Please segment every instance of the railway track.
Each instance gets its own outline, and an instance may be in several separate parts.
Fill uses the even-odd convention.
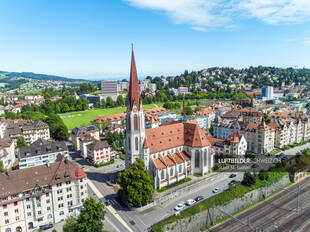
[[[280,222],[285,224],[288,219],[296,217],[297,195],[287,191],[283,190],[282,191],[261,203],[240,214],[236,217],[246,223],[249,216],[251,223],[252,227],[257,229],[257,231],[297,231],[295,230],[289,230],[289,227],[282,227],[281,226],[282,230],[277,230],[281,224],[278,225],[274,223]],[[207,231],[214,232],[218,232],[225,231],[232,232],[237,231],[244,232],[251,231],[248,227],[244,227],[239,223],[232,219],[229,219],[223,223],[218,225],[212,228]],[[309,177],[300,182],[300,197],[300,206],[302,206],[302,202],[310,202],[310,184]],[[310,208],[302,211],[303,218],[310,218]],[[290,187],[289,186],[288,190],[297,192],[298,185],[294,185]],[[310,223],[303,226],[306,228],[310,227]],[[294,224],[293,219],[289,221]]]

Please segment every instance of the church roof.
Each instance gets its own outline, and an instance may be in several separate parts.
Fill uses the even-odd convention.
[[[137,107],[139,111],[140,109],[140,92],[138,79],[137,74],[136,66],[135,61],[134,52],[132,49],[131,65],[130,76],[129,91],[128,96],[129,100],[128,104],[129,104],[128,110],[132,110],[134,103]]]
[[[146,135],[147,145],[150,150],[150,154],[157,152],[180,146],[185,145],[192,147],[200,147],[211,146],[211,145],[206,136],[204,131],[200,128],[198,124],[194,122],[190,122],[184,123],[174,121],[168,124],[155,128],[146,129]]]

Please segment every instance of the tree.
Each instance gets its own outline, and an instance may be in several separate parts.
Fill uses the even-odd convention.
[[[269,123],[270,122],[270,118],[268,114],[266,112],[265,114],[264,112],[263,117],[266,123]]]
[[[110,97],[112,96],[108,96],[106,99],[106,103],[107,107],[113,107],[114,106],[114,102],[112,98]]]
[[[76,232],[77,230],[77,217],[75,216],[69,216],[66,220],[64,225],[63,228],[63,232]]]
[[[6,172],[5,171],[4,165],[2,160],[0,160],[0,173]]]
[[[17,144],[16,148],[27,147],[28,146],[26,142],[25,141],[24,137],[23,136],[19,136],[17,139]]]
[[[260,170],[260,171],[258,176],[260,180],[268,180],[269,178],[268,173],[265,171],[264,170]]]
[[[186,115],[192,115],[193,113],[193,111],[191,107],[190,106],[186,106],[185,109]]]
[[[247,172],[244,174],[244,175],[243,179],[241,183],[242,184],[246,186],[250,186],[254,184],[255,184],[256,180],[255,178],[251,173]]]
[[[116,102],[117,106],[123,106],[125,103],[125,101],[122,95],[119,95],[117,98]]]
[[[68,130],[66,126],[67,125],[61,124],[60,125],[59,124],[55,130],[55,134],[54,132],[53,137],[55,140],[63,141],[61,140],[68,140],[69,136]]]
[[[153,182],[152,177],[145,168],[143,159],[137,159],[131,166],[130,168],[121,172],[118,177],[118,182],[120,186],[120,191],[119,189],[118,195],[123,199],[128,202],[130,206],[135,207],[139,207],[143,206],[147,204],[151,201],[154,190]]]
[[[103,98],[101,101],[101,108],[106,108],[106,102]]]
[[[77,220],[77,231],[80,232],[99,232],[103,230],[103,222],[105,213],[104,208],[104,206],[101,201],[97,202],[92,198],[87,198],[83,205],[83,208]]]
[[[69,137],[68,130],[66,126],[63,122],[61,118],[57,115],[53,114],[50,114],[47,118],[43,120],[43,121],[47,123],[50,129],[50,133],[52,138],[56,140],[67,140]]]

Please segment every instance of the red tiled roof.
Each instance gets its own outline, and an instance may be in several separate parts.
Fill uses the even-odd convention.
[[[209,136],[207,138],[211,144],[213,146],[215,143],[221,141],[219,142],[224,142],[224,140],[222,139],[217,138]]]
[[[175,165],[174,161],[168,156],[165,156],[163,157],[167,165],[170,167]]]
[[[239,143],[241,139],[242,135],[238,134],[230,134],[227,138],[226,140],[231,143]]]
[[[179,153],[180,157],[181,155],[185,161],[189,161],[190,159],[190,157],[188,155],[185,151],[183,151]]]
[[[178,153],[176,153],[172,155],[172,156],[178,165],[179,164],[185,162],[183,160]]]
[[[161,170],[166,168],[166,166],[162,161],[160,158],[156,158],[158,159],[154,159],[154,163],[157,169]]]

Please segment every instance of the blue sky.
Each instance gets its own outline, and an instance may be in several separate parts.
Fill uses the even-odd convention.
[[[13,71],[26,71],[61,75],[75,78],[100,79],[107,79],[128,77],[130,65],[130,43],[134,42],[136,61],[139,76],[153,75],[172,75],[182,73],[185,69],[192,70],[198,70],[209,67],[220,66],[240,68],[261,65],[284,67],[310,67],[310,7],[309,0],[125,0],[55,0],[51,1],[33,0],[0,0],[0,70]]]

